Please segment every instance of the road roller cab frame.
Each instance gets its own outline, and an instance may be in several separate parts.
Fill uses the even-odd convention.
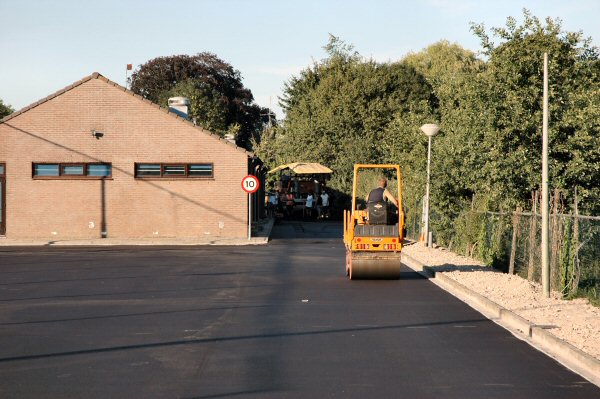
[[[346,249],[346,274],[351,279],[396,279],[400,277],[401,252],[403,240],[404,222],[404,212],[402,212],[402,190],[400,166],[392,164],[355,164],[354,169],[352,200],[352,209],[344,211],[344,241]],[[394,204],[378,203],[367,203],[367,209],[362,210],[358,209],[357,190],[359,175],[359,171],[367,169],[383,169],[395,171],[398,183],[398,190],[397,194],[398,204],[397,212],[387,212],[387,206],[394,208]],[[397,219],[385,216],[389,213],[397,214]]]

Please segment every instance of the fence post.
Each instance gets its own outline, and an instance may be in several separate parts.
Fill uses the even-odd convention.
[[[535,265],[535,252],[539,246],[536,246],[537,226],[537,217],[536,213],[537,211],[538,195],[537,191],[533,191],[532,196],[532,217],[530,221],[529,248],[529,261],[528,265],[527,278],[529,281],[533,281],[534,277]]]
[[[518,231],[521,208],[517,207],[515,212],[513,213],[512,224],[512,238],[510,258],[509,265],[509,269],[508,273],[512,275],[514,274],[515,270],[514,266],[515,262],[517,242]]]
[[[551,237],[550,274],[551,279],[550,284],[551,289],[558,291],[562,288],[556,286],[559,281],[560,270],[559,269],[559,260],[561,256],[562,243],[563,239],[563,226],[562,219],[557,215],[562,214],[563,210],[561,202],[561,193],[559,189],[555,189],[551,201],[551,214],[552,218],[550,231]]]
[[[574,198],[574,213],[573,240],[573,268],[572,266],[573,274],[573,278],[572,285],[570,289],[572,294],[576,294],[577,292],[580,278],[579,251],[579,220],[577,187],[575,187]]]

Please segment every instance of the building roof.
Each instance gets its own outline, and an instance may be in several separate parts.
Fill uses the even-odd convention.
[[[124,91],[126,93],[154,107],[159,111],[165,112],[173,117],[178,119],[182,122],[187,123],[202,132],[222,142],[227,145],[232,146],[249,156],[254,156],[254,154],[217,135],[194,124],[189,120],[180,116],[157,104],[108,79],[99,73],[95,72],[90,75],[46,97],[41,99],[34,103],[10,114],[0,120],[0,124],[8,121],[28,111],[85,83],[93,79],[98,79],[106,83]]]
[[[329,174],[333,172],[331,169],[318,163],[295,162],[279,166],[268,172],[273,173],[278,171],[287,169],[291,170],[294,174]]]

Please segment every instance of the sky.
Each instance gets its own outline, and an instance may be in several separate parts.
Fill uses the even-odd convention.
[[[539,18],[560,18],[565,31],[583,31],[585,36],[591,36],[593,45],[600,46],[600,0],[520,0],[415,0],[411,1],[365,0],[122,0],[0,0],[0,100],[18,110],[96,72],[119,84],[125,85],[127,63],[135,68],[155,57],[183,54],[191,55],[206,51],[214,53],[240,71],[245,86],[250,89],[259,105],[272,108],[280,119],[284,116],[278,104],[285,82],[305,68],[326,57],[323,48],[331,34],[354,46],[361,55],[381,62],[396,61],[411,52],[417,52],[441,40],[447,40],[477,52],[481,50],[480,43],[470,30],[470,22],[482,23],[488,28],[505,26],[507,16],[512,16],[522,22],[522,9],[526,8]]]

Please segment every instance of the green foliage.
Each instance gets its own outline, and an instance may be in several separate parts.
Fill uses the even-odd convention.
[[[434,101],[430,87],[422,76],[411,67],[400,63],[382,64],[363,59],[348,45],[332,35],[325,48],[329,57],[309,67],[287,82],[281,104],[286,113],[287,117],[281,133],[284,137],[273,143],[278,150],[278,161],[288,162],[299,161],[313,161],[322,163],[335,170],[329,185],[333,188],[347,193],[351,191],[353,164],[358,163],[392,163],[398,160],[391,158],[390,141],[388,126],[396,119],[409,116],[411,111],[424,109],[431,115]]]
[[[404,204],[413,234],[420,217],[426,181],[427,139],[419,129],[422,124],[436,122],[442,129],[432,140],[431,189],[431,226],[437,241],[476,255],[489,264],[501,265],[507,258],[511,227],[510,219],[486,220],[485,211],[512,212],[517,206],[530,210],[531,192],[540,189],[542,131],[543,53],[549,54],[550,151],[550,186],[566,194],[568,212],[573,192],[577,187],[580,213],[596,214],[600,211],[600,53],[581,32],[563,32],[560,19],[541,20],[524,10],[521,23],[509,16],[505,26],[488,30],[481,24],[472,24],[471,29],[481,42],[484,58],[447,41],[438,42],[419,52],[410,54],[399,62],[383,64],[364,59],[350,46],[333,35],[325,48],[329,57],[310,66],[287,82],[281,104],[288,115],[284,125],[261,143],[261,154],[266,154],[268,166],[294,161],[318,161],[334,169],[331,186],[349,194],[354,163],[400,163],[402,167]],[[475,213],[468,210],[473,201]]]
[[[0,100],[0,119],[4,118],[4,117],[9,115],[14,112],[14,109],[9,105],[5,105],[1,99]]]
[[[437,115],[431,115],[421,112],[422,119],[417,119],[412,112],[412,118],[405,121],[407,129],[412,130],[412,136],[403,144],[395,143],[395,145],[413,146],[412,151],[405,151],[411,161],[404,171],[404,177],[407,182],[405,194],[408,204],[419,204],[419,200],[424,194],[427,146],[427,139],[419,129],[422,124],[438,120],[442,129],[432,140],[432,151],[431,202],[432,214],[431,221],[438,242],[448,244],[456,240],[453,223],[464,208],[466,202],[470,202],[478,177],[476,172],[481,170],[481,158],[478,152],[473,150],[480,144],[481,125],[488,117],[489,113],[481,96],[478,77],[484,69],[484,62],[477,59],[474,53],[459,46],[445,41],[441,41],[430,46],[420,52],[407,55],[402,61],[423,74],[431,86],[437,102]],[[408,209],[409,217],[413,209],[417,214],[421,212],[420,206]]]
[[[155,58],[143,64],[131,75],[131,90],[156,103],[166,106],[169,97],[184,96],[190,99],[190,118],[204,128],[223,137],[233,126],[239,126],[236,136],[237,145],[250,148],[252,138],[259,142],[263,123],[263,114],[267,111],[254,103],[251,91],[243,86],[240,72],[213,54],[204,52],[193,56],[183,55]]]
[[[559,267],[559,277],[558,288],[562,291],[564,295],[568,295],[570,292],[570,283],[575,271],[574,268],[574,252],[578,249],[573,247],[576,245],[573,241],[573,219],[567,218],[564,222],[562,234],[562,247],[560,252]]]
[[[449,247],[456,252],[463,253],[467,256],[473,256],[475,252],[474,252],[482,243],[480,242],[482,225],[485,225],[485,213],[477,212],[465,209],[456,217],[454,224],[454,234],[448,237],[444,237]]]
[[[508,263],[511,231],[510,218],[506,216],[485,216],[492,219],[490,222],[482,224],[479,240],[480,244],[478,247],[479,254],[479,258],[486,264],[501,270],[505,269]]]
[[[508,18],[506,28],[493,28],[489,36],[482,25],[473,25],[472,29],[480,39],[487,61],[476,61],[471,54],[445,42],[439,43],[418,54],[408,56],[406,60],[420,69],[431,83],[438,98],[442,133],[434,138],[432,176],[432,208],[435,215],[431,225],[443,245],[454,240],[453,226],[464,216],[461,212],[474,194],[483,199],[481,210],[512,211],[517,206],[527,207],[533,190],[539,190],[541,170],[541,132],[543,76],[543,52],[549,53],[550,155],[550,179],[552,187],[571,194],[576,186],[584,202],[579,207],[589,213],[598,212],[599,183],[600,153],[599,69],[598,52],[581,33],[562,32],[560,20],[547,18],[544,23],[525,10],[522,24],[518,25],[514,18]],[[493,245],[488,231],[479,243],[480,256],[490,262],[500,250],[480,247]],[[449,60],[444,69],[443,59]]]
[[[176,96],[182,96],[187,97],[190,101],[190,108],[188,114],[190,119],[194,120],[204,128],[212,132],[224,135],[228,127],[229,111],[227,104],[227,98],[219,93],[216,87],[189,79],[178,83],[172,88],[160,94],[159,100],[159,104],[167,104],[168,98]]]
[[[489,192],[495,207],[509,209],[529,199],[531,191],[539,187],[541,168],[541,136],[543,73],[542,57],[544,52],[549,53],[550,155],[550,177],[553,187],[569,192],[576,186],[584,187],[597,193],[597,188],[591,187],[590,178],[599,181],[597,151],[585,151],[592,158],[582,159],[577,150],[577,144],[591,150],[591,146],[598,147],[599,132],[597,106],[600,77],[598,73],[598,53],[580,33],[561,32],[561,20],[547,18],[544,23],[525,10],[523,24],[519,26],[514,18],[508,18],[506,28],[492,28],[493,36],[500,39],[500,44],[496,45],[485,32],[483,25],[473,25],[472,29],[480,38],[486,54],[489,58],[485,69],[478,77],[478,95],[492,112],[481,127],[484,132],[478,147],[484,160],[475,190]],[[491,182],[487,188],[482,182]]]

